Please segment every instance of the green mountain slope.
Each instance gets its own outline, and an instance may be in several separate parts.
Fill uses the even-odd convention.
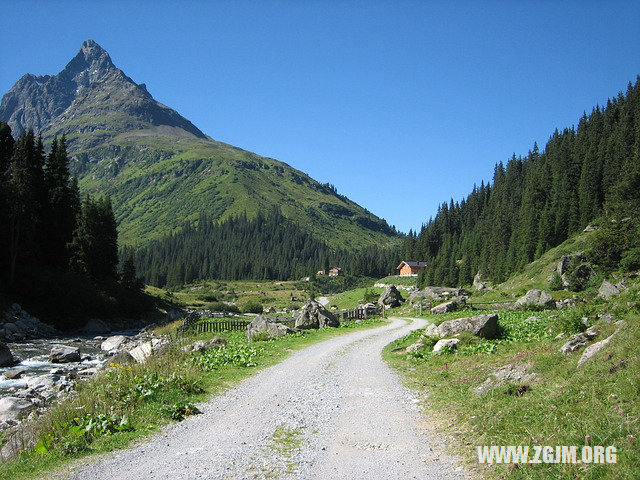
[[[331,186],[318,183],[306,174],[286,164],[210,139],[178,113],[154,100],[142,84],[137,84],[114,66],[107,52],[93,41],[86,41],[77,55],[58,75],[39,77],[25,74],[4,97],[0,106],[0,119],[9,123],[15,135],[22,129],[32,128],[41,133],[46,141],[65,133],[72,160],[72,171],[79,176],[81,191],[107,193],[112,196],[122,245],[135,245],[170,234],[187,221],[197,220],[202,213],[221,220],[245,212],[250,216],[279,207],[285,216],[334,247],[355,248],[373,244],[384,245],[397,243],[398,235],[386,222],[335,191]]]

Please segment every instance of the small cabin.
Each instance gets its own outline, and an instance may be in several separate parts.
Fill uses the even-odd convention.
[[[398,265],[397,270],[399,270],[399,276],[417,276],[421,270],[427,267],[427,262],[415,261],[403,261]]]
[[[342,274],[342,269],[339,267],[334,266],[329,269],[328,274],[329,276],[334,277],[338,276]]]

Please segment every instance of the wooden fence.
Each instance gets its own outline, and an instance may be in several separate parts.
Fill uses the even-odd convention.
[[[197,318],[189,318],[184,320],[177,330],[178,335],[186,334],[219,333],[228,331],[245,330],[252,320],[241,317],[225,317],[220,314],[215,314],[215,319],[202,321]],[[360,319],[366,319],[380,312],[379,308],[375,307],[358,307],[353,309],[335,312],[336,316],[341,320]],[[296,320],[293,316],[289,318],[280,318],[274,319],[279,323],[283,324],[290,328],[294,329]]]

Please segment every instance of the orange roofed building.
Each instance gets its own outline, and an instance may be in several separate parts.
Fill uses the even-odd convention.
[[[417,276],[420,271],[421,270],[427,267],[427,262],[413,261],[402,261],[397,268],[400,276]]]

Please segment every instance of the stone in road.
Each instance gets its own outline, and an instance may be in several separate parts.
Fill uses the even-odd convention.
[[[425,423],[412,392],[399,384],[397,376],[382,360],[381,351],[386,344],[426,324],[421,320],[413,320],[409,325],[405,320],[395,319],[389,324],[379,328],[342,335],[296,352],[280,364],[273,366],[242,382],[236,387],[200,406],[203,415],[192,417],[135,448],[114,453],[91,464],[77,466],[69,473],[71,479],[255,479],[268,478],[291,479],[365,479],[369,480],[400,479],[441,479],[466,478],[466,473],[442,449],[442,441]]]

